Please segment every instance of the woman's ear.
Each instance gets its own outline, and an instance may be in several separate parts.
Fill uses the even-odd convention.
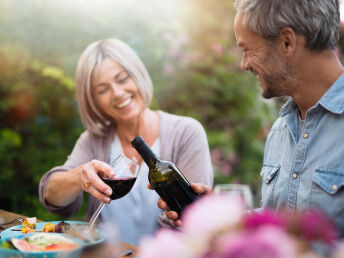
[[[293,55],[295,51],[297,42],[296,41],[296,36],[295,32],[292,28],[288,27],[284,27],[286,28],[282,28],[280,32],[279,39],[281,46],[282,51],[286,54],[285,55],[289,57]]]

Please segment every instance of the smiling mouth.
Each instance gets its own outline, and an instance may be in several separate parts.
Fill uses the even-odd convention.
[[[133,97],[131,97],[127,99],[120,103],[121,104],[116,105],[117,108],[123,108],[129,105],[132,101]]]

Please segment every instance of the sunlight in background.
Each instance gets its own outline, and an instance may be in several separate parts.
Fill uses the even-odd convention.
[[[123,18],[123,22],[130,19],[137,20],[142,18],[149,19],[155,19],[168,22],[169,19],[174,18],[180,0],[165,1],[155,0],[147,0],[143,1],[137,0],[127,0],[123,1],[119,0],[91,0],[87,1],[81,0],[72,1],[66,0],[60,0],[56,2],[61,8],[68,9],[75,11],[79,15],[86,17],[95,13],[102,15],[103,21],[110,18],[110,16],[119,16]],[[49,0],[52,6],[55,5],[55,1]],[[114,24],[113,26],[118,26],[118,24]],[[101,18],[98,22],[102,22]]]
[[[181,0],[162,1],[158,0],[147,0],[143,1],[137,0],[91,0],[87,1],[81,0],[21,0],[20,2],[7,0],[2,0],[0,4],[0,35],[2,43],[15,44],[27,49],[31,56],[40,59],[46,63],[64,67],[68,70],[73,69],[80,54],[84,47],[93,41],[111,37],[119,38],[132,46],[135,50],[144,55],[158,55],[165,48],[162,36],[166,31],[175,32],[180,25],[178,15]]]

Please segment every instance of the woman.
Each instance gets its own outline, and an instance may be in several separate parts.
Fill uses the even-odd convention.
[[[104,183],[97,175],[98,170],[109,176],[114,176],[116,172],[107,164],[121,153],[134,160],[138,160],[141,166],[139,176],[132,190],[123,198],[113,201],[105,207],[101,214],[102,221],[110,220],[116,222],[119,227],[121,240],[136,245],[142,236],[154,233],[158,227],[157,217],[161,210],[156,205],[158,198],[157,192],[147,189],[148,179],[148,169],[130,143],[137,135],[141,135],[161,159],[173,161],[190,182],[199,182],[212,186],[213,180],[213,174],[206,135],[204,130],[200,123],[193,119],[169,114],[162,111],[154,111],[149,108],[153,93],[152,83],[149,75],[143,63],[133,50],[124,43],[116,39],[108,39],[92,43],[84,51],[80,57],[76,72],[76,85],[79,110],[82,122],[86,130],[79,138],[71,154],[63,166],[53,168],[41,178],[39,189],[40,201],[50,212],[69,217],[81,207],[83,198],[83,191],[90,194],[86,217],[87,221],[101,202],[110,203],[111,188]]]

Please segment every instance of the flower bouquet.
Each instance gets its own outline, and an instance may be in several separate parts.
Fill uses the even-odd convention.
[[[205,197],[188,207],[182,215],[182,227],[178,230],[161,229],[154,237],[147,237],[141,242],[139,257],[146,258],[213,258],[217,257],[246,258],[288,258],[330,257],[344,257],[344,247],[337,243],[337,233],[331,220],[318,210],[310,210],[299,212],[281,211],[277,212],[270,210],[245,211],[243,202],[239,196],[234,194],[220,195],[213,194]]]

